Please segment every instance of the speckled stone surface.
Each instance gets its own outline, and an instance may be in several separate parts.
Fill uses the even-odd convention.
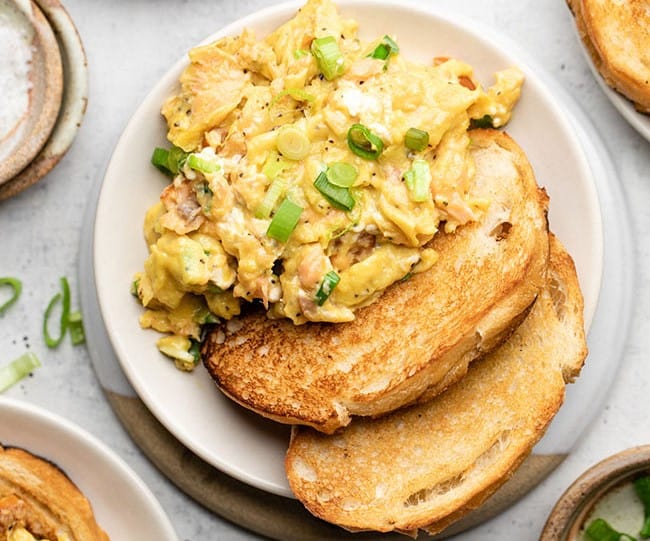
[[[171,518],[181,540],[246,540],[258,537],[215,516],[185,496],[149,463],[125,432],[102,394],[84,347],[73,348],[67,340],[56,350],[47,350],[41,336],[42,314],[49,299],[58,289],[58,277],[68,275],[73,289],[73,306],[79,306],[77,261],[84,210],[94,181],[98,178],[125,123],[159,77],[192,45],[220,27],[273,2],[269,0],[163,0],[115,0],[111,1],[65,0],[65,6],[73,17],[86,47],[90,74],[90,98],[85,120],[69,153],[43,181],[0,205],[0,276],[20,276],[24,285],[22,300],[0,319],[0,364],[10,360],[29,348],[39,354],[44,367],[5,394],[42,406],[66,417],[108,443],[147,482]],[[556,499],[582,471],[604,457],[627,447],[650,442],[650,425],[647,421],[650,337],[650,244],[646,240],[650,233],[650,144],[639,136],[615,111],[596,84],[578,45],[569,12],[563,1],[497,0],[487,3],[477,0],[436,0],[435,4],[497,28],[527,50],[581,104],[604,139],[622,179],[632,216],[637,264],[636,301],[628,343],[619,372],[603,408],[567,460],[548,479],[509,510],[479,528],[459,536],[470,541],[514,539],[535,541]]]

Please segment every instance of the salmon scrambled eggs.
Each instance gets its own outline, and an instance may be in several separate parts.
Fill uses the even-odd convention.
[[[202,325],[237,316],[245,303],[261,304],[270,318],[290,318],[296,325],[311,321],[339,323],[353,320],[357,309],[375,301],[389,285],[434,266],[438,255],[427,244],[441,228],[448,232],[477,219],[490,202],[469,197],[475,169],[469,151],[471,127],[504,126],[519,95],[524,76],[514,67],[496,73],[494,85],[485,90],[473,76],[472,66],[452,58],[433,58],[429,66],[411,62],[400,53],[398,36],[386,35],[366,44],[357,37],[357,22],[342,18],[330,0],[309,0],[294,18],[260,41],[250,31],[190,50],[189,64],[180,77],[180,90],[162,105],[172,148],[155,150],[152,162],[173,179],[145,217],[144,230],[150,254],[134,283],[134,292],[146,309],[140,324],[170,334],[157,343],[160,350],[174,358],[180,368],[191,369],[197,361]]]

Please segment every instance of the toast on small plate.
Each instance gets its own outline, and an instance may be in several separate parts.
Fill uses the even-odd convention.
[[[607,84],[625,96],[634,103],[637,110],[643,113],[650,113],[650,6],[646,0],[566,0],[573,14],[579,34],[595,65]]]
[[[96,522],[90,502],[66,475],[63,471],[53,464],[20,448],[0,446],[0,539],[6,539],[13,531],[16,539],[27,539],[23,533],[21,538],[16,530],[21,530],[37,539],[44,539],[54,541],[70,540],[81,541],[108,541],[108,537]]]
[[[316,516],[350,530],[398,531],[413,534],[420,528],[436,534],[482,503],[508,479],[542,436],[563,401],[566,384],[578,376],[587,353],[584,331],[583,302],[572,259],[553,236],[548,281],[527,318],[504,345],[471,366],[468,373],[461,381],[428,403],[406,408],[379,419],[358,419],[337,434],[329,436],[305,427],[294,427],[286,461],[287,477],[296,496]]]
[[[432,268],[390,287],[377,302],[359,310],[354,322],[334,324],[308,323],[297,327],[287,320],[270,320],[261,312],[251,312],[214,329],[205,339],[201,353],[205,366],[221,390],[238,403],[278,422],[308,425],[328,434],[350,423],[352,416],[379,416],[416,401],[431,398],[465,375],[470,362],[502,343],[524,318],[545,282],[548,253],[547,195],[537,185],[526,155],[508,135],[495,130],[473,130],[471,137],[476,170],[474,196],[489,199],[490,205],[480,221],[461,227],[454,234],[437,233],[431,244],[441,256]]]

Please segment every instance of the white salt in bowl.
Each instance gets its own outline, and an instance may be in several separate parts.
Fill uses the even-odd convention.
[[[50,25],[38,6],[32,0],[0,0],[0,185],[12,179],[30,163],[46,143],[56,122],[62,102],[63,80],[62,61],[58,43]]]

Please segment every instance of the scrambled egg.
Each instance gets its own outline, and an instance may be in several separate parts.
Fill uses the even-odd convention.
[[[297,325],[309,321],[342,322],[353,320],[355,310],[372,302],[391,284],[434,266],[438,255],[427,244],[442,227],[447,232],[477,219],[490,202],[469,198],[474,172],[468,127],[505,125],[519,96],[524,76],[514,67],[497,73],[495,85],[486,90],[474,79],[471,66],[452,58],[434,58],[430,66],[413,63],[399,54],[399,36],[380,36],[370,44],[357,39],[357,22],[341,18],[330,0],[309,0],[293,19],[259,42],[250,30],[189,51],[190,63],[180,78],[180,93],[167,99],[161,110],[169,126],[168,139],[174,146],[166,160],[174,179],[145,217],[144,230],[150,254],[134,283],[134,291],[146,309],[140,324],[170,334],[159,342],[159,349],[176,360],[178,367],[191,370],[196,360],[202,325],[239,315],[243,303],[258,302],[272,318],[287,317]]]

